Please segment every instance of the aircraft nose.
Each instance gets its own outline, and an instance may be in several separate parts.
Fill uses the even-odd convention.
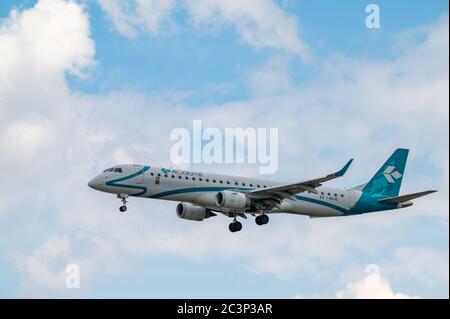
[[[94,189],[97,189],[98,187],[98,179],[99,178],[95,177],[93,178],[88,182],[88,186]]]

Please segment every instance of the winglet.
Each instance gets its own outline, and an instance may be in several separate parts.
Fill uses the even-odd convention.
[[[340,177],[344,175],[348,169],[351,164],[353,160],[354,159],[350,159],[347,163],[342,169],[335,173],[335,176]]]

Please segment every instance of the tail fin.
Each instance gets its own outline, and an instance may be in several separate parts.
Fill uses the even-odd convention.
[[[384,197],[393,197],[398,196],[404,172],[409,150],[407,149],[397,149],[381,167],[368,183],[365,186],[361,191],[373,195],[378,195]]]

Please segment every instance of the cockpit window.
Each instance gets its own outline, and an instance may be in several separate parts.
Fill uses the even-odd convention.
[[[122,173],[122,168],[116,168],[115,167],[114,172],[121,173]]]
[[[114,168],[111,168],[104,170],[104,172],[110,172],[114,171]]]

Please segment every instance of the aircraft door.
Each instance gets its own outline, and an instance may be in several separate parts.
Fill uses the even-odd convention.
[[[143,184],[144,182],[144,174],[140,174],[136,176],[135,179],[136,184]],[[142,167],[141,165],[134,165],[133,164],[134,168],[135,173],[136,173],[143,168]]]

